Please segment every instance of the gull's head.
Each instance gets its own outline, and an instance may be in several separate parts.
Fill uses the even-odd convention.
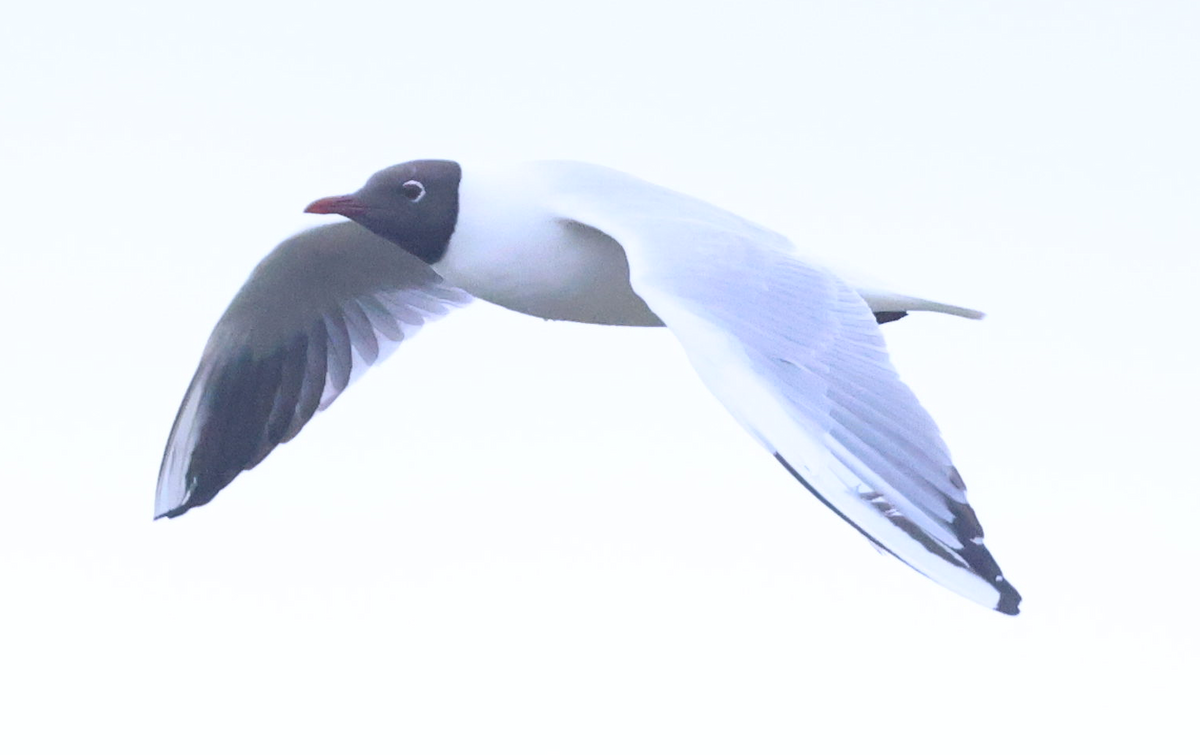
[[[458,163],[446,160],[416,160],[383,169],[371,176],[361,189],[351,194],[323,198],[310,203],[304,212],[319,214],[340,214],[384,238],[397,244],[429,264],[436,262],[444,255],[458,218],[459,199],[458,195],[462,172]]]

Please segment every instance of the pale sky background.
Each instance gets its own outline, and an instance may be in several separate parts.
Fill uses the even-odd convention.
[[[320,752],[387,753],[1196,752],[1198,503],[1197,292],[1200,276],[1200,4],[1193,2],[657,2],[239,2],[18,3],[0,28],[0,203],[8,220],[0,273],[5,345],[0,459],[0,749],[7,753]],[[807,494],[706,393],[669,333],[542,322],[479,303],[430,327],[213,503],[178,520],[151,522],[155,475],[171,421],[212,326],[255,262],[286,235],[320,221],[300,212],[312,198],[356,189],[374,169],[420,157],[581,159],[617,167],[718,203],[791,236],[804,251],[865,270],[901,289],[987,310],[984,322],[920,314],[884,329],[899,369],[942,427],[1001,566],[1026,599],[1015,620],[977,607],[883,556]]]

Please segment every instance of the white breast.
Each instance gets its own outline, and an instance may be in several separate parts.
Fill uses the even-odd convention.
[[[484,167],[464,166],[459,195],[459,218],[445,257],[433,266],[449,283],[506,308],[543,318],[601,324],[655,326],[663,325],[630,287],[627,261],[622,246],[603,233],[547,212],[544,184],[529,166]]]

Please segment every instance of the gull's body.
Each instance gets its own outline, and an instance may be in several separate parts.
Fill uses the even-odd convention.
[[[356,194],[314,202],[311,212],[344,214],[371,232],[350,224],[324,226],[289,239],[261,264],[215,330],[169,440],[160,476],[156,515],[174,516],[208,501],[239,472],[257,464],[276,444],[291,439],[317,408],[327,406],[354,376],[423,323],[474,296],[532,316],[589,323],[671,328],[705,384],[751,435],[815,496],[879,547],[956,592],[1006,613],[1016,613],[1019,599],[982,543],[982,533],[936,426],[892,368],[877,325],[917,309],[979,317],[968,310],[875,289],[858,288],[797,253],[786,238],[705,203],[611,170],[577,163],[548,162],[490,169],[465,168],[448,161],[418,161],[380,171]]]

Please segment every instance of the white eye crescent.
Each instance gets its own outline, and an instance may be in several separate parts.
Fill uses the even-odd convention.
[[[402,184],[401,190],[405,197],[414,203],[419,201],[426,195],[426,190],[424,186],[421,182],[414,180],[410,180]]]

